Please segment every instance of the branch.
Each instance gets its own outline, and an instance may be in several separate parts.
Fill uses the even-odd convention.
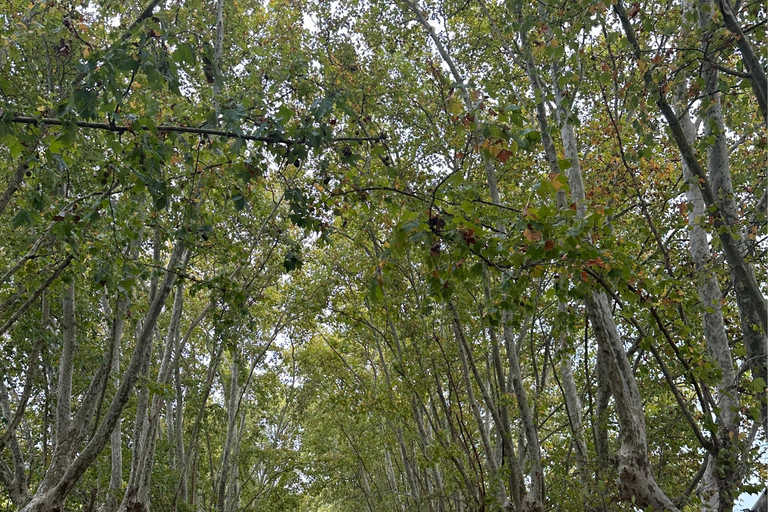
[[[25,312],[61,273],[69,264],[74,259],[74,255],[69,255],[59,264],[45,282],[43,282],[37,290],[33,294],[0,328],[0,336],[6,333],[19,317]]]
[[[215,136],[229,138],[237,138],[249,141],[257,141],[269,144],[283,144],[287,146],[305,143],[304,139],[284,139],[276,137],[239,134],[231,131],[184,126],[168,125],[162,125],[153,129],[159,132],[167,132],[186,133]],[[15,123],[40,125],[38,124],[61,126],[72,123],[79,127],[102,130],[120,134],[128,132],[132,133],[139,130],[151,131],[152,128],[140,126],[129,127],[125,126],[119,126],[107,123],[102,123],[79,121],[65,121],[54,118],[40,118],[24,116],[14,116],[11,121]],[[331,139],[330,142],[342,142],[346,141],[365,142],[379,142],[387,139],[387,134],[382,134],[372,137],[339,137]]]
[[[14,434],[16,429],[21,422],[31,394],[33,382],[36,376],[37,370],[37,361],[41,346],[41,341],[37,341],[29,358],[29,367],[25,384],[23,390],[19,405],[15,414],[8,425],[0,441],[0,451],[2,451],[6,444]]]

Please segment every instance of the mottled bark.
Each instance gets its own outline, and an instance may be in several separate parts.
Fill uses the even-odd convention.
[[[607,296],[602,292],[596,291],[586,298],[589,316],[599,346],[604,346],[610,355],[607,359],[607,371],[621,431],[621,445],[618,452],[619,472],[618,488],[621,498],[627,500],[633,499],[636,506],[654,511],[678,511],[670,499],[656,483],[648,457],[646,427],[642,401],[632,369],[612,314]]]
[[[748,359],[753,375],[768,381],[766,358],[768,354],[768,318],[765,299],[752,269],[745,259],[732,222],[734,215],[730,213],[732,192],[727,189],[731,179],[723,165],[710,165],[709,174],[705,172],[686,136],[682,123],[668,102],[665,90],[661,89],[649,68],[643,75],[645,85],[658,96],[657,103],[670,129],[671,133],[684,161],[695,178],[695,183],[699,188],[707,207],[711,209],[715,228],[731,272],[746,343]],[[643,59],[643,53],[628,15],[620,0],[613,7],[621,22],[636,59]],[[768,414],[763,414],[763,426],[768,432]],[[709,94],[717,94],[708,82]],[[721,125],[716,129],[724,135],[724,130]],[[714,145],[714,153],[722,153]],[[709,150],[708,157],[713,153]]]

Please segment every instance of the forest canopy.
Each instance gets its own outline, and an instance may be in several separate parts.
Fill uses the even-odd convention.
[[[6,0],[0,10],[0,456],[0,509],[26,512],[447,511],[725,511],[766,505],[768,470],[768,322],[766,274],[768,13],[763,2],[749,0],[539,1],[495,0],[152,0],[148,1]]]

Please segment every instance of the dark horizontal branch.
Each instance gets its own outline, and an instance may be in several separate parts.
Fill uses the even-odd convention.
[[[230,131],[185,126],[167,125],[160,125],[153,129],[159,132],[166,132],[187,133],[239,139],[262,142],[270,144],[283,144],[287,146],[304,143],[305,141],[297,139],[284,139],[266,136],[260,136],[241,134]],[[53,125],[60,126],[71,123],[79,127],[102,130],[118,133],[132,132],[142,130],[151,130],[151,128],[140,126],[129,127],[112,124],[81,121],[65,121],[54,118],[43,118],[20,116],[16,116],[12,118],[13,123]],[[381,134],[373,137],[339,137],[331,139],[330,142],[378,142],[386,140],[386,134]]]

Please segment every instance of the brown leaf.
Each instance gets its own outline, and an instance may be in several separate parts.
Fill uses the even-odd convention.
[[[524,229],[524,235],[527,240],[531,242],[536,241],[540,241],[542,236],[541,233],[536,231],[529,228]]]
[[[512,152],[505,149],[502,149],[497,155],[498,160],[502,162],[502,163],[506,163],[507,161],[513,154]]]

